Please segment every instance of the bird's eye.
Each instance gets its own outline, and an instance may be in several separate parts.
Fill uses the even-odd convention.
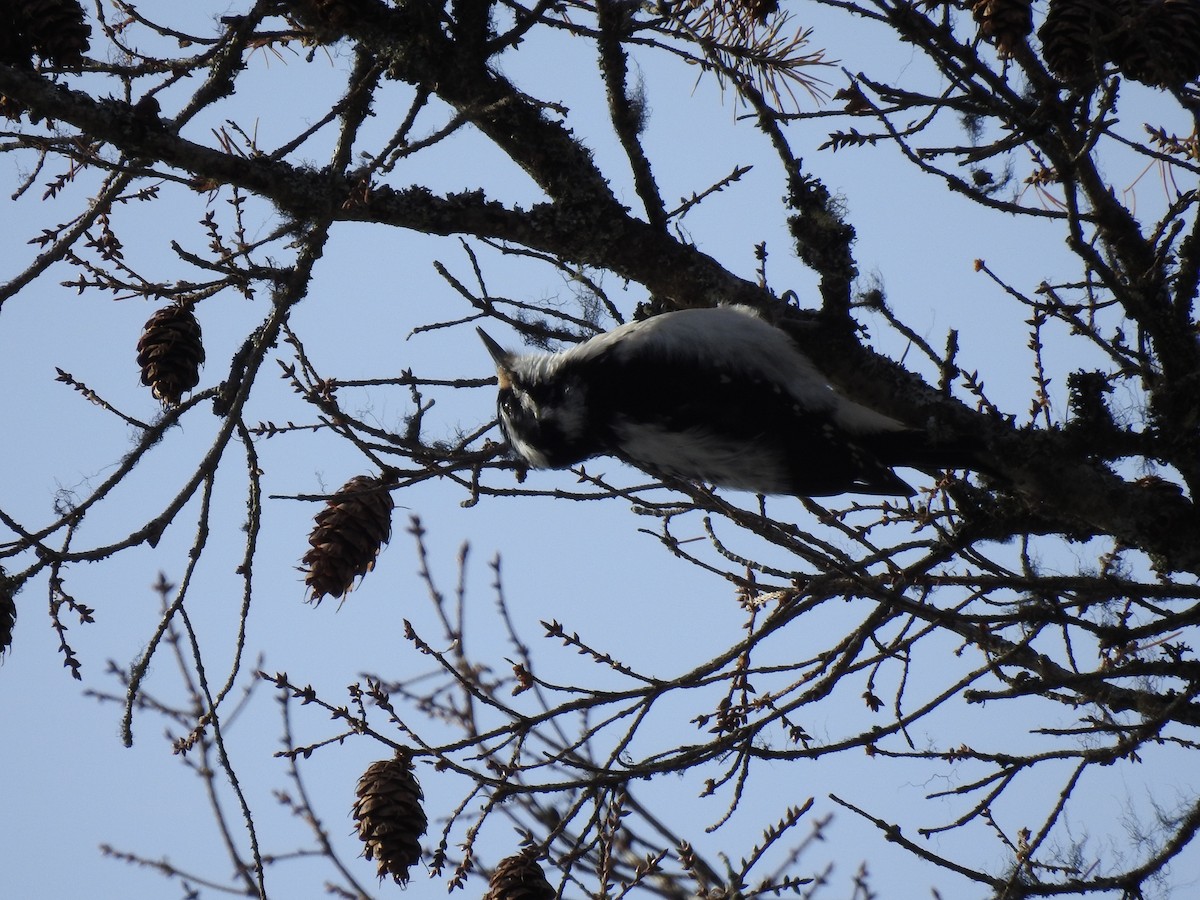
[[[530,418],[530,412],[522,395],[515,391],[508,391],[501,394],[499,401],[499,410],[502,417],[510,423],[523,422]]]

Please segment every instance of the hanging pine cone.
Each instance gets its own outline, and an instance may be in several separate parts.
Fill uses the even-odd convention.
[[[311,599],[318,604],[325,595],[343,596],[352,589],[354,580],[372,570],[381,547],[390,537],[393,501],[384,479],[357,475],[339,489],[315,517],[315,524],[309,538],[311,547],[302,560],[306,573],[305,581],[312,591]]]
[[[377,860],[377,875],[381,880],[389,875],[399,884],[408,884],[409,868],[419,862],[421,855],[420,839],[427,827],[427,817],[422,807],[423,793],[413,773],[410,753],[402,748],[397,750],[394,758],[373,762],[359,779],[353,811],[359,836],[365,845],[363,854],[367,860]]]
[[[1119,24],[1122,3],[1112,3],[1101,0],[1051,0],[1045,21],[1038,31],[1046,64],[1055,75],[1067,82],[1096,81],[1109,57],[1108,45]]]
[[[1140,32],[1146,27],[1148,17],[1157,0],[1121,0],[1113,4],[1113,11],[1116,21],[1105,42],[1108,57],[1126,77],[1135,78],[1132,72],[1143,73],[1146,69],[1147,48]]]
[[[498,864],[489,881],[489,888],[482,900],[554,900],[556,892],[547,880],[543,871],[537,860],[537,848],[529,848],[515,855],[506,858]]]
[[[199,380],[199,368],[205,359],[200,325],[189,307],[176,304],[157,311],[145,324],[137,345],[138,363],[141,368],[142,383],[152,388],[154,396],[168,406],[177,405],[185,392],[195,387]]]
[[[1124,0],[1126,14],[1115,31],[1111,43],[1110,55],[1120,71],[1130,79],[1155,87],[1179,87],[1200,77],[1200,0]]]
[[[973,0],[970,4],[974,19],[978,23],[981,36],[992,39],[996,45],[1000,58],[1009,58],[1013,52],[1032,31],[1031,0]]]
[[[15,16],[20,20],[26,41],[35,54],[52,63],[63,65],[72,65],[81,61],[85,52],[89,49],[90,27],[84,20],[84,12],[78,0],[24,0]]]
[[[1114,31],[1109,45],[1111,58],[1121,73],[1130,79],[1148,84],[1152,82],[1157,67],[1155,50],[1151,41],[1147,40],[1147,35],[1152,26],[1152,20],[1156,18],[1159,4],[1156,0],[1132,0]]]
[[[1179,87],[1200,77],[1200,0],[1163,0],[1149,17],[1143,37],[1149,49],[1150,64],[1145,83],[1165,87]]]
[[[2,567],[0,567],[0,657],[11,647],[16,617],[15,595],[16,585],[6,575]]]

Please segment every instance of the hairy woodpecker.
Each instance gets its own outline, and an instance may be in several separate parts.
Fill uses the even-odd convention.
[[[600,455],[611,455],[654,472],[757,493],[826,496],[847,493],[910,496],[915,490],[891,470],[897,466],[927,469],[974,467],[974,451],[963,446],[935,443],[927,434],[841,396],[786,334],[743,305],[670,312],[620,326],[559,353],[514,354],[477,329],[498,369],[498,420],[513,451],[532,468],[564,468]]]

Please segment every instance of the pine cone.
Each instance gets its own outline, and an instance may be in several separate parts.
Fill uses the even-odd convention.
[[[7,577],[2,567],[0,567],[0,657],[11,647],[16,617],[15,595],[16,587],[13,581]]]
[[[414,775],[409,750],[397,749],[395,758],[373,762],[359,779],[353,811],[359,836],[365,845],[363,854],[367,860],[377,860],[377,874],[381,880],[389,875],[399,884],[408,884],[409,868],[419,862],[421,855],[420,839],[427,829],[427,817],[422,807],[423,793]]]
[[[1046,19],[1038,32],[1047,65],[1054,74],[1067,82],[1097,81],[1105,62],[1110,58],[1109,44],[1120,22],[1123,3],[1112,3],[1099,0],[1051,0]]]
[[[357,475],[340,488],[327,502],[327,506],[318,513],[309,540],[311,547],[302,560],[307,573],[305,581],[312,591],[312,600],[318,604],[325,595],[343,596],[352,589],[354,580],[372,570],[381,547],[390,537],[393,501],[384,479]]]
[[[1122,73],[1131,79],[1151,86],[1164,87],[1179,87],[1200,77],[1200,0],[1125,0],[1126,13],[1111,42],[1111,57]]]
[[[1032,31],[1031,0],[972,0],[971,9],[975,20],[979,25],[979,32],[983,37],[992,39],[996,45],[1000,58],[1009,58],[1013,51]]]
[[[554,900],[556,892],[547,880],[543,871],[537,860],[538,854],[536,848],[529,848],[515,855],[506,858],[498,864],[489,881],[489,889],[482,900]]]
[[[1200,0],[1164,0],[1161,10],[1159,27],[1155,30],[1163,60],[1158,73],[1158,84],[1173,87],[1181,86],[1200,77]]]
[[[1153,15],[1152,7],[1157,6],[1157,0],[1129,0],[1109,41],[1109,55],[1122,74],[1133,80],[1147,82],[1154,67],[1153,52],[1144,34]]]
[[[189,306],[173,305],[157,311],[146,323],[137,345],[137,360],[142,372],[142,383],[152,388],[154,396],[168,406],[177,405],[185,392],[195,387],[199,380],[199,368],[205,359],[200,326]]]
[[[24,8],[16,15],[22,22],[25,39],[35,54],[52,63],[63,65],[71,65],[82,61],[83,55],[89,48],[91,28],[84,20],[84,12],[78,0],[26,0],[20,5]]]

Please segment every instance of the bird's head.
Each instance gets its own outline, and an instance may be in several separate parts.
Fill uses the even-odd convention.
[[[496,366],[499,388],[497,400],[498,420],[511,449],[530,466],[536,468],[558,468],[574,464],[593,454],[585,445],[587,426],[585,388],[563,370],[564,354],[540,354],[518,355],[506,350],[481,329],[476,328]]]

